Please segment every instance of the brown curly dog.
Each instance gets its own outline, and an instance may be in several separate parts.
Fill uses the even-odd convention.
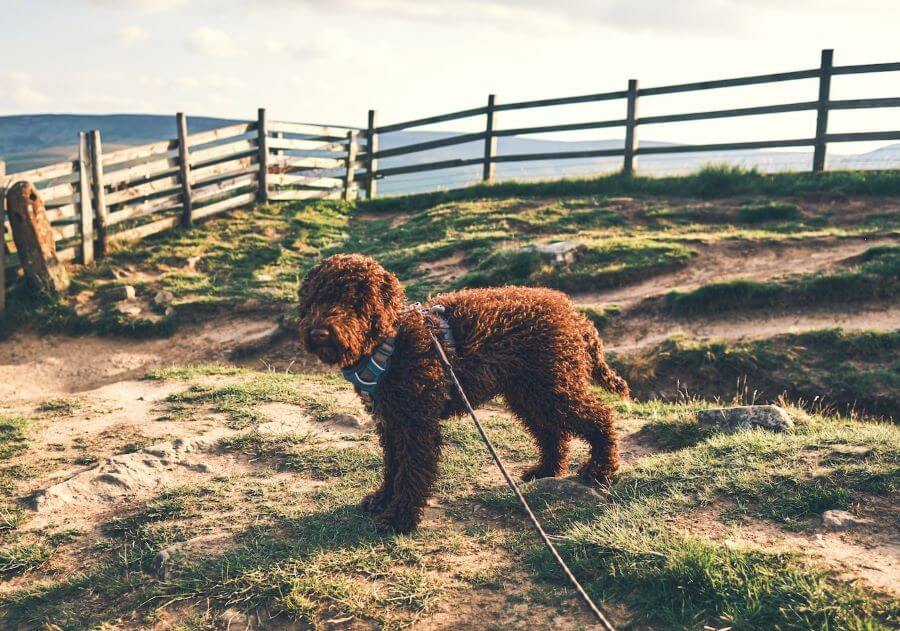
[[[448,356],[471,403],[477,406],[501,394],[534,438],[541,455],[539,463],[522,476],[526,480],[565,474],[571,438],[578,435],[590,444],[591,455],[579,474],[589,479],[607,481],[618,467],[618,452],[611,410],[590,391],[591,381],[627,397],[629,387],[603,360],[603,345],[595,328],[562,293],[540,288],[507,287],[467,290],[439,296],[428,304],[442,304],[456,344]],[[322,361],[345,368],[364,362],[387,338],[394,337],[394,351],[386,371],[377,382],[372,409],[384,455],[384,479],[379,489],[363,499],[362,507],[378,514],[378,524],[405,533],[417,527],[437,476],[441,441],[439,421],[465,412],[438,359],[429,333],[437,331],[438,322],[426,313],[406,306],[404,291],[397,278],[368,256],[334,255],[319,262],[308,273],[300,289],[300,334],[306,348]]]

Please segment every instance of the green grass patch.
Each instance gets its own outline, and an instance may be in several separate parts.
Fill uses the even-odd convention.
[[[0,460],[6,460],[25,451],[28,446],[27,430],[32,423],[29,419],[19,416],[0,414]]]
[[[651,349],[628,356],[611,354],[610,361],[629,383],[633,393],[641,399],[659,397],[678,401],[686,393],[710,400],[730,400],[736,397],[742,401],[775,402],[783,395],[811,409],[865,414],[894,419],[900,406],[900,360],[900,332],[844,332],[837,328],[798,334],[789,334],[761,340],[728,342],[671,339]]]
[[[796,205],[791,203],[777,202],[770,201],[762,203],[746,204],[740,207],[737,216],[738,221],[749,224],[756,224],[769,222],[784,221],[800,219],[802,215]]]
[[[900,246],[877,247],[861,256],[858,263],[844,269],[807,275],[780,281],[759,282],[748,280],[736,280],[709,284],[688,292],[671,292],[666,297],[666,309],[677,315],[688,315],[780,306],[803,306],[894,298],[900,291]]]

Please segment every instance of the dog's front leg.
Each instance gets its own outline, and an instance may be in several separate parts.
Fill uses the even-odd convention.
[[[386,421],[385,438],[390,445],[391,456],[394,461],[394,473],[392,482],[386,479],[386,484],[390,484],[390,498],[384,510],[376,519],[379,525],[398,533],[406,533],[414,530],[421,520],[423,511],[438,475],[438,463],[440,451],[440,432],[437,418],[413,421],[408,418],[392,418]]]
[[[391,499],[393,483],[397,471],[393,445],[389,442],[385,433],[383,423],[380,419],[376,419],[376,430],[383,453],[383,481],[377,490],[366,495],[359,505],[366,511],[378,514],[384,511]]]

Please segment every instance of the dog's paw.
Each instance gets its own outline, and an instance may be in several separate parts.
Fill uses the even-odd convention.
[[[381,530],[398,534],[406,534],[415,530],[418,524],[418,520],[415,516],[410,514],[387,510],[375,519],[376,526]]]
[[[530,468],[523,473],[521,478],[523,482],[530,482],[537,479],[551,477],[557,477],[558,473],[547,468],[541,465],[537,465]]]
[[[387,500],[385,492],[381,489],[366,495],[361,501],[359,505],[365,511],[373,513],[381,513],[385,508],[387,504]]]
[[[611,487],[613,474],[615,470],[609,467],[600,465],[596,463],[589,462],[579,470],[578,476],[586,485],[595,487],[601,490],[607,490]]]

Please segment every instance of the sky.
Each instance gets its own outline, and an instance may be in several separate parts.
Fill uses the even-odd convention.
[[[636,77],[643,87],[817,67],[821,48],[834,48],[836,65],[900,61],[900,3],[895,0],[571,0],[19,0],[0,0],[5,25],[0,42],[0,78],[6,94],[0,101],[0,115],[31,113],[151,113],[253,118],[258,107],[266,107],[273,119],[364,126],[368,108],[377,109],[381,124],[482,105],[493,92],[499,102],[619,90]],[[812,136],[815,124],[812,114],[800,113],[750,119],[642,127],[641,137],[680,142],[721,141]],[[640,102],[640,114],[683,112],[816,99],[815,81],[799,81],[773,86],[710,91],[680,96],[647,97]],[[623,102],[498,115],[497,127],[622,118]],[[900,96],[900,72],[873,76],[835,78],[831,98]],[[900,130],[900,109],[832,113],[829,131]],[[452,129],[478,129],[484,122],[475,120],[452,123]],[[603,138],[617,133],[601,129]]]

